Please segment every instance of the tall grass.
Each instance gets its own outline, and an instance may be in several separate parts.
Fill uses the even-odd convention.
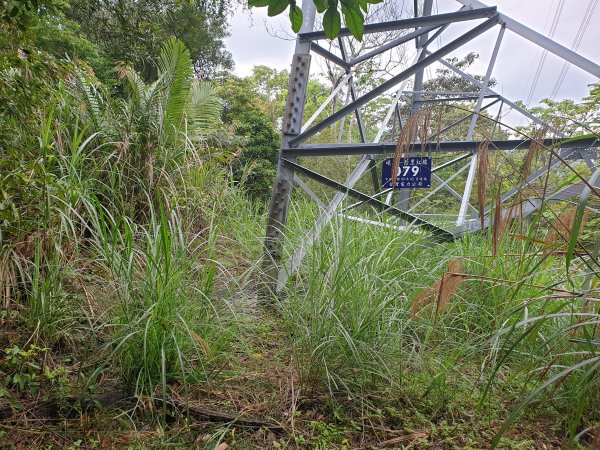
[[[310,389],[319,390],[325,389],[333,393],[347,393],[353,395],[399,387],[409,360],[413,360],[419,347],[418,328],[411,319],[411,298],[417,286],[434,282],[434,274],[445,266],[449,250],[438,247],[433,249],[409,234],[383,228],[365,228],[364,224],[334,220],[318,243],[314,245],[300,274],[290,282],[281,306],[301,381]]]
[[[597,250],[588,255],[580,254],[580,262],[567,269],[563,249],[566,249],[573,229],[569,229],[569,236],[557,237],[563,230],[556,226],[547,233],[553,244],[539,239],[527,248],[534,256],[520,256],[519,266],[522,270],[518,277],[511,278],[514,282],[509,298],[513,307],[503,315],[504,320],[494,338],[499,346],[493,350],[488,392],[495,383],[497,374],[509,372],[510,380],[525,375],[528,382],[521,387],[522,402],[517,405],[492,443],[497,445],[501,436],[514,422],[522,411],[532,404],[546,403],[564,414],[567,433],[570,445],[575,445],[577,438],[585,433],[586,421],[598,420],[599,385],[598,374],[600,363],[597,338],[599,319],[597,293],[591,292],[591,286],[596,285],[599,276]],[[529,233],[530,241],[534,241],[534,234]]]
[[[127,386],[135,395],[159,398],[165,406],[172,385],[201,383],[215,376],[227,361],[231,342],[238,334],[235,301],[254,295],[265,223],[262,205],[248,201],[227,175],[227,168],[204,147],[221,108],[207,85],[191,80],[188,54],[178,41],[170,41],[162,56],[160,80],[146,86],[132,69],[122,66],[120,74],[129,84],[130,97],[114,105],[81,74],[40,120],[39,146],[19,160],[3,180],[16,199],[14,219],[0,233],[0,298],[9,320],[11,308],[20,311],[15,317],[33,339],[60,349],[77,335],[93,342],[87,350],[92,361],[81,369],[86,387],[104,381]],[[504,222],[499,197],[500,180],[522,180],[543,163],[538,155],[552,150],[536,147],[511,166],[512,173],[488,183],[496,155],[480,159],[478,191],[480,212],[493,202],[494,228],[452,243],[436,244],[410,229],[400,232],[391,217],[379,215],[383,228],[335,217],[312,248],[299,272],[290,278],[278,305],[296,370],[303,390],[329,394],[334,398],[390,400],[411,392],[417,400],[433,395],[442,406],[458,387],[458,378],[474,392],[484,391],[483,403],[501,397],[509,387],[512,411],[495,438],[494,445],[528,406],[551,407],[564,417],[564,426],[572,446],[600,419],[600,337],[600,245],[581,240],[587,210],[599,193],[590,186],[570,211],[546,205],[535,216]],[[300,241],[300,232],[320,213],[299,201],[288,224],[289,250]],[[553,187],[580,179],[597,186],[598,172],[584,175],[578,167],[565,166]],[[521,197],[547,191],[544,179],[522,189]],[[410,128],[406,140],[418,131]],[[256,305],[240,302],[249,309]]]
[[[499,179],[489,188],[496,193],[492,206],[494,227],[451,244],[435,245],[416,234],[351,222],[339,217],[333,220],[310,251],[297,277],[291,277],[280,304],[299,377],[305,389],[330,392],[334,398],[369,396],[386,391],[403,392],[424,372],[433,371],[431,384],[421,395],[433,392],[442,397],[449,392],[435,388],[448,372],[464,370],[478,374],[467,382],[483,393],[482,403],[510,392],[511,411],[492,442],[495,446],[524,410],[534,404],[553,408],[564,417],[564,428],[572,446],[599,420],[600,318],[598,289],[600,278],[599,245],[594,242],[592,247],[581,239],[589,202],[597,196],[596,179],[579,166],[565,162],[559,182],[552,180],[553,188],[581,179],[590,186],[573,209],[547,204],[531,216],[507,221],[504,216],[514,205],[503,205],[498,195]],[[287,228],[293,245],[299,240],[293,232],[314,214],[314,210],[299,209]],[[534,186],[524,185],[522,194],[543,197],[549,183],[543,179]],[[484,179],[479,184],[479,210],[484,209],[489,192]],[[547,163],[526,153],[525,170],[530,171]],[[486,178],[492,170],[480,167],[480,176]],[[394,221],[382,216],[384,224],[395,225]],[[533,151],[557,152],[536,147]]]
[[[81,72],[74,73],[72,84],[56,93],[58,98],[42,118],[39,130],[39,149],[33,149],[15,164],[16,181],[24,185],[26,196],[14,187],[18,217],[0,235],[0,289],[6,310],[23,309],[16,318],[22,329],[49,347],[78,339],[77,345],[63,345],[59,348],[77,348],[83,387],[91,389],[96,385],[115,384],[129,388],[137,396],[161,397],[165,406],[171,385],[202,383],[215,376],[227,361],[225,351],[237,332],[235,312],[229,302],[230,292],[220,285],[235,285],[219,260],[221,235],[214,215],[227,210],[223,197],[227,196],[235,209],[228,214],[245,213],[251,218],[258,214],[239,191],[228,187],[223,164],[214,163],[206,150],[207,140],[218,126],[221,105],[209,85],[192,79],[188,52],[179,41],[170,40],[163,51],[160,80],[147,87],[131,69],[123,68],[122,73],[133,85],[129,99],[115,102],[106,98],[101,86]],[[210,171],[211,192],[191,174]]]
[[[220,315],[224,305],[215,305],[211,298],[211,291],[215,278],[215,267],[210,257],[215,245],[214,235],[210,232],[207,241],[195,242],[200,238],[187,236],[181,227],[178,216],[173,212],[169,215],[163,208],[157,212],[150,211],[150,222],[147,227],[137,226],[125,217],[115,219],[105,213],[97,215],[93,228],[93,238],[96,264],[109,274],[108,279],[112,294],[118,302],[114,309],[114,323],[113,356],[119,360],[125,382],[134,387],[137,394],[151,395],[159,390],[166,397],[168,384],[174,381],[205,381],[219,369],[215,362],[222,354],[230,335],[226,330]],[[195,258],[203,258],[203,263]]]

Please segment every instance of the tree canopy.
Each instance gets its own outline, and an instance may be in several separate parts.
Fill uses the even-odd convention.
[[[136,1],[132,0],[28,0],[24,1],[0,0],[0,26],[13,34],[12,39],[0,43],[4,45],[34,46],[39,49],[55,55],[82,59],[88,62],[103,81],[109,81],[113,77],[112,68],[120,62],[128,63],[139,72],[146,81],[153,81],[157,76],[156,65],[163,43],[172,36],[182,41],[189,50],[196,76],[210,79],[220,70],[232,68],[233,62],[230,53],[225,50],[224,40],[228,35],[227,15],[232,7],[232,0],[217,1],[191,0],[187,1],[159,0]]]

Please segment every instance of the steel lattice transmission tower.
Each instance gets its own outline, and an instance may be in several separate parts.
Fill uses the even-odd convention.
[[[324,31],[314,30],[315,6],[312,0],[304,0],[302,7],[304,22],[297,39],[292,61],[285,114],[283,118],[283,137],[269,211],[265,245],[265,262],[267,275],[277,282],[277,291],[284,286],[289,276],[298,269],[307,250],[319,237],[324,227],[337,215],[382,226],[387,224],[348,216],[348,210],[362,204],[398,217],[401,222],[423,230],[440,240],[452,240],[481,229],[481,218],[470,202],[477,171],[478,150],[482,143],[474,140],[474,133],[482,111],[495,105],[499,113],[505,106],[521,114],[532,123],[548,127],[544,122],[491,88],[490,82],[506,30],[513,33],[600,79],[600,66],[593,62],[477,0],[456,0],[459,9],[453,13],[432,14],[432,0],[424,0],[422,10],[412,18],[365,25],[365,34],[389,33],[390,40],[379,47],[349,59],[346,48],[351,35],[348,29],[341,29],[336,50],[324,48],[319,42],[326,39]],[[431,175],[438,185],[416,203],[421,204],[440,191],[450,193],[460,204],[452,227],[442,227],[416,211],[415,205],[408,207],[409,189],[401,189],[397,205],[392,204],[392,189],[381,189],[378,183],[376,158],[381,155],[393,155],[396,150],[397,142],[381,142],[392,119],[401,123],[399,104],[402,97],[411,99],[411,115],[416,113],[423,97],[435,93],[437,102],[471,101],[475,108],[448,128],[468,123],[468,130],[463,141],[419,142],[418,147],[433,155],[455,153],[455,157],[432,168]],[[416,44],[416,55],[414,60],[382,83],[359,96],[356,86],[355,67],[399,46]],[[559,152],[540,168],[502,194],[502,201],[510,200],[520,189],[560,166],[566,160],[583,160],[592,171],[591,186],[600,186],[596,139],[590,138],[561,144]],[[293,187],[300,186],[320,207],[320,216],[307,232],[289,258],[283,258],[282,252]],[[342,68],[345,74],[330,96],[312,117],[305,120],[304,114],[311,61],[314,55]],[[461,48],[467,52],[469,43],[481,34],[494,32],[496,36],[484,80],[475,79],[444,58]],[[344,182],[331,179],[299,163],[297,159],[324,156],[340,157],[350,155],[360,156],[360,161]],[[438,63],[473,86],[473,92],[423,92],[424,69]],[[368,142],[360,109],[380,96],[395,94],[374,138]],[[355,116],[360,138],[359,142],[342,142],[341,131],[337,142],[306,144],[308,140],[339,121],[341,127],[348,116]],[[588,186],[584,183],[575,183],[538,198],[530,198],[522,205],[519,214],[526,215],[540,209],[543,204],[567,200],[580,195]],[[531,140],[492,140],[488,145],[494,150],[507,152],[529,148]],[[459,22],[464,24],[475,23],[471,28],[446,44],[435,48],[438,37]],[[302,178],[313,180],[337,191],[326,205]],[[343,107],[322,119],[322,113],[329,104],[345,88],[347,101]],[[368,172],[372,173],[375,194],[369,194],[355,188],[356,183]],[[466,179],[461,194],[448,183],[465,171]],[[454,173],[444,180],[435,173],[452,168]],[[484,228],[490,224],[490,205],[483,219]],[[357,202],[341,208],[346,197],[351,198]],[[543,145],[552,145],[551,140],[544,140]],[[404,31],[394,36],[389,31]],[[405,91],[411,81],[413,90]]]

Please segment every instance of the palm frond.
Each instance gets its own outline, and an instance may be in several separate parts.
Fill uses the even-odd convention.
[[[149,127],[156,136],[160,136],[165,126],[164,122],[165,116],[164,112],[163,97],[162,80],[159,79],[147,87],[146,90],[142,105],[142,110],[146,117]]]
[[[142,107],[142,100],[145,96],[146,90],[146,85],[138,73],[129,65],[123,64],[119,64],[116,69],[118,78],[127,82],[126,88],[128,92],[130,102],[137,108]]]
[[[195,139],[203,139],[215,133],[219,130],[220,118],[223,107],[221,99],[217,97],[216,92],[212,84],[206,81],[194,80],[192,83],[189,98],[185,112],[188,120],[188,125],[193,132]]]
[[[95,129],[96,130],[100,130],[100,124],[102,121],[102,112],[103,98],[97,87],[81,70],[75,71],[76,83],[76,89],[75,93],[81,102],[85,113],[89,118]]]
[[[158,65],[159,67],[159,79],[163,94],[163,104],[164,116],[163,129],[168,135],[177,129],[184,119],[184,111],[193,76],[193,65],[190,56],[189,51],[181,40],[170,38],[162,48]]]

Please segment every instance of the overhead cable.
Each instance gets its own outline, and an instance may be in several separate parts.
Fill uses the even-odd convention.
[[[596,8],[600,0],[590,0],[582,21],[570,50],[577,51],[582,42],[588,27],[594,14]],[[570,68],[571,64],[565,61],[565,62],[559,74],[556,82],[551,94],[552,99],[556,98],[559,93],[563,83]]]

